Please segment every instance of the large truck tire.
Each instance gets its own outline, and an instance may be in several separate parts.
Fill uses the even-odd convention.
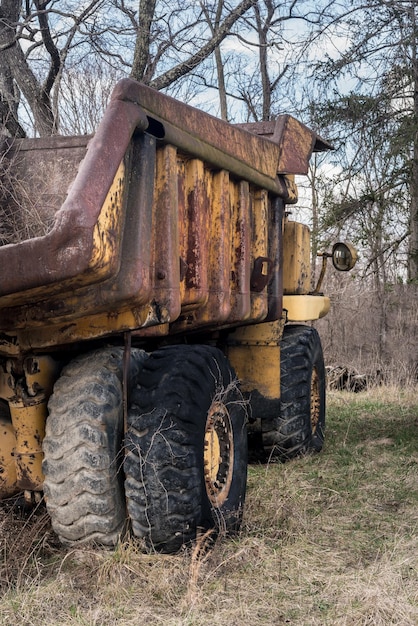
[[[285,326],[281,347],[281,394],[278,415],[261,420],[263,446],[268,458],[286,460],[301,454],[321,451],[324,442],[325,420],[325,389],[326,385],[324,361],[320,338],[316,329],[303,325]]]
[[[182,546],[195,538],[199,529],[214,529],[228,532],[238,530],[241,521],[246,489],[247,461],[246,411],[238,389],[234,373],[222,352],[212,346],[166,346],[151,354],[139,376],[137,389],[133,392],[126,443],[125,474],[125,492],[134,535],[144,539],[149,549],[170,553],[177,552]]]
[[[91,542],[112,546],[118,542],[126,522],[126,507],[123,486],[123,450],[122,445],[124,425],[123,404],[123,348],[109,347],[92,352],[76,358],[65,367],[55,385],[49,404],[49,414],[46,425],[46,435],[43,442],[44,459],[43,464],[45,498],[53,529],[64,544]],[[129,388],[132,386],[147,355],[142,350],[132,349],[129,370]]]

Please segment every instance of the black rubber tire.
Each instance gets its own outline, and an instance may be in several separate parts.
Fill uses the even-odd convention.
[[[144,539],[150,549],[172,554],[195,538],[198,528],[223,530],[229,532],[238,530],[241,522],[246,489],[247,459],[246,409],[237,386],[235,375],[226,358],[220,350],[210,346],[166,346],[151,354],[139,376],[137,390],[133,392],[126,444],[125,473],[126,477],[125,488],[129,513],[134,535]],[[227,420],[230,427],[233,455],[228,471],[231,479],[226,498],[222,503],[214,502],[207,489],[204,468],[204,453],[205,431],[215,407],[228,414]]]
[[[278,415],[261,420],[263,445],[267,457],[282,460],[286,460],[303,453],[318,452],[322,449],[324,441],[325,425],[326,381],[323,355],[320,338],[316,329],[303,325],[285,326],[281,347],[281,386],[280,409]]]
[[[91,542],[112,546],[117,543],[126,523],[126,507],[123,484],[123,452],[122,445],[124,425],[123,406],[123,348],[109,347],[85,354],[76,358],[65,367],[56,383],[48,406],[49,410],[43,447],[44,494],[53,529],[64,544]],[[130,388],[147,356],[143,350],[132,349],[130,364]]]

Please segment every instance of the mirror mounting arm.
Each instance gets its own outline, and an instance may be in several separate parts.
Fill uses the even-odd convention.
[[[312,293],[312,295],[318,295],[320,291],[325,274],[327,265],[327,259],[332,256],[331,254],[324,252],[326,253],[320,253],[316,256],[322,257],[322,266],[319,278],[316,286]]]
[[[357,260],[357,252],[351,244],[346,242],[339,242],[333,245],[332,253],[325,252],[317,254],[317,256],[322,257],[322,266],[319,278],[316,286],[311,295],[318,295],[320,291],[325,274],[327,265],[327,259],[332,258],[334,268],[338,271],[348,271],[353,268]]]

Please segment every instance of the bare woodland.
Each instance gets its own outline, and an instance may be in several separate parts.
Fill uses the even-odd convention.
[[[341,388],[354,391],[361,391],[368,387],[383,384],[399,384],[408,386],[416,383],[418,375],[418,307],[418,286],[413,284],[387,285],[384,295],[366,284],[355,281],[342,285],[330,280],[327,289],[332,304],[330,313],[315,324],[322,338],[324,355],[329,371],[328,382],[332,388]]]
[[[20,137],[59,135],[84,135],[94,132],[115,82],[127,75],[232,122],[271,120],[283,112],[293,114],[333,144],[333,152],[313,158],[309,180],[303,191],[303,219],[310,222],[313,236],[312,262],[315,273],[316,253],[327,249],[338,238],[351,240],[359,250],[360,260],[353,277],[336,283],[331,271],[326,288],[335,304],[333,313],[319,323],[327,362],[403,380],[416,378],[417,361],[418,243],[418,8],[414,0],[370,0],[345,3],[332,0],[307,1],[303,0],[91,0],[81,3],[70,0],[0,0],[0,116],[1,142],[11,150]],[[22,228],[11,214],[3,215],[0,230],[1,243],[6,245],[12,232]],[[30,173],[31,181],[55,181],[51,166],[39,162],[38,171]],[[31,203],[32,182],[14,183],[15,198]],[[3,182],[12,171],[6,149],[0,158]],[[4,190],[0,185],[0,210]],[[38,234],[37,226],[30,236]]]

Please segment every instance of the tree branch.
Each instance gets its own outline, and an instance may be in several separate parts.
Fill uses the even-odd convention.
[[[225,19],[219,27],[216,33],[207,43],[202,46],[198,52],[193,55],[187,60],[180,63],[152,81],[151,80],[150,86],[158,90],[160,90],[168,86],[176,80],[187,74],[195,68],[204,60],[208,57],[230,32],[231,28],[240,17],[249,9],[256,4],[257,0],[243,0]]]

